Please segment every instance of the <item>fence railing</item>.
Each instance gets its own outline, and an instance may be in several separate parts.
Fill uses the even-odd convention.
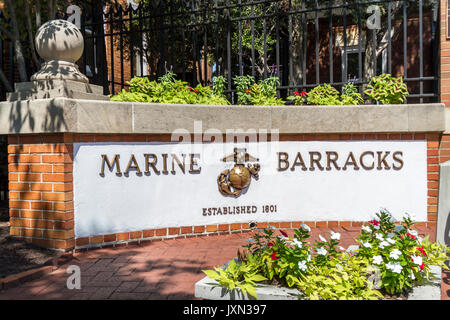
[[[147,76],[154,80],[171,68],[180,78],[193,84],[210,84],[216,75],[224,75],[228,81],[228,93],[233,100],[234,87],[233,76],[248,74],[260,79],[275,76],[280,78],[279,94],[284,97],[294,90],[307,90],[321,83],[329,83],[338,88],[350,80],[362,90],[374,75],[386,73],[404,77],[410,92],[408,102],[439,101],[438,77],[439,73],[439,1],[409,0],[340,0],[264,0],[260,1],[232,0],[171,0],[167,1],[150,1],[138,4],[129,0],[129,6],[105,5],[95,12],[84,7],[82,19],[82,30],[85,37],[84,70],[96,83],[104,86],[106,93],[114,94],[119,90],[127,87],[126,82],[134,76]]]

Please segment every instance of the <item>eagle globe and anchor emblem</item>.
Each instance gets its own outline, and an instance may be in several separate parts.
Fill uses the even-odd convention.
[[[252,156],[246,152],[247,148],[234,148],[234,153],[227,156],[222,159],[223,162],[234,162],[235,166],[231,169],[226,169],[218,176],[217,180],[219,191],[224,195],[238,197],[250,184],[252,175],[257,180],[259,176],[258,174],[260,170],[260,164],[257,163],[253,164],[248,163],[246,168],[245,163],[249,161],[259,161],[259,159]]]

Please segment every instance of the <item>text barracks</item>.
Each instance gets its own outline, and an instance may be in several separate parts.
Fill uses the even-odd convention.
[[[292,172],[298,168],[302,170],[345,170],[349,169],[358,170],[371,170],[375,169],[380,170],[400,170],[404,167],[403,151],[365,151],[360,153],[350,152],[344,155],[334,151],[319,152],[311,151],[312,152],[302,154],[301,152],[294,154],[289,154],[286,152],[278,152],[278,171],[284,171],[290,169]]]

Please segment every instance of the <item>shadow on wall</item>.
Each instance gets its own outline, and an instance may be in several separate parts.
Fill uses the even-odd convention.
[[[53,132],[64,131],[68,128],[64,118],[64,108],[60,105],[59,105],[53,100],[48,101],[42,121],[36,121],[42,117],[37,115],[38,111],[43,109],[30,106],[30,100],[18,101],[14,102],[10,109],[9,118],[9,133],[17,133],[25,131],[32,133],[36,131],[42,132]],[[36,127],[37,124],[41,127]]]

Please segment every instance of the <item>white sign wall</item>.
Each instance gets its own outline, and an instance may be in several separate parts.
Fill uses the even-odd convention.
[[[371,219],[382,208],[386,208],[399,220],[406,212],[412,215],[416,221],[427,221],[427,166],[426,141],[326,141],[296,142],[292,141],[238,144],[228,143],[193,144],[173,143],[75,143],[74,160],[74,186],[75,228],[76,238],[80,237],[170,227],[221,224],[256,221],[362,221]],[[235,147],[245,148],[249,155],[260,159],[249,163],[260,163],[259,179],[251,178],[250,186],[237,197],[225,196],[219,192],[217,180],[220,173],[235,166],[234,162],[222,162],[223,158],[233,153]],[[185,155],[184,173],[176,160],[172,169],[172,153],[181,161]],[[117,174],[117,163],[122,174]]]

